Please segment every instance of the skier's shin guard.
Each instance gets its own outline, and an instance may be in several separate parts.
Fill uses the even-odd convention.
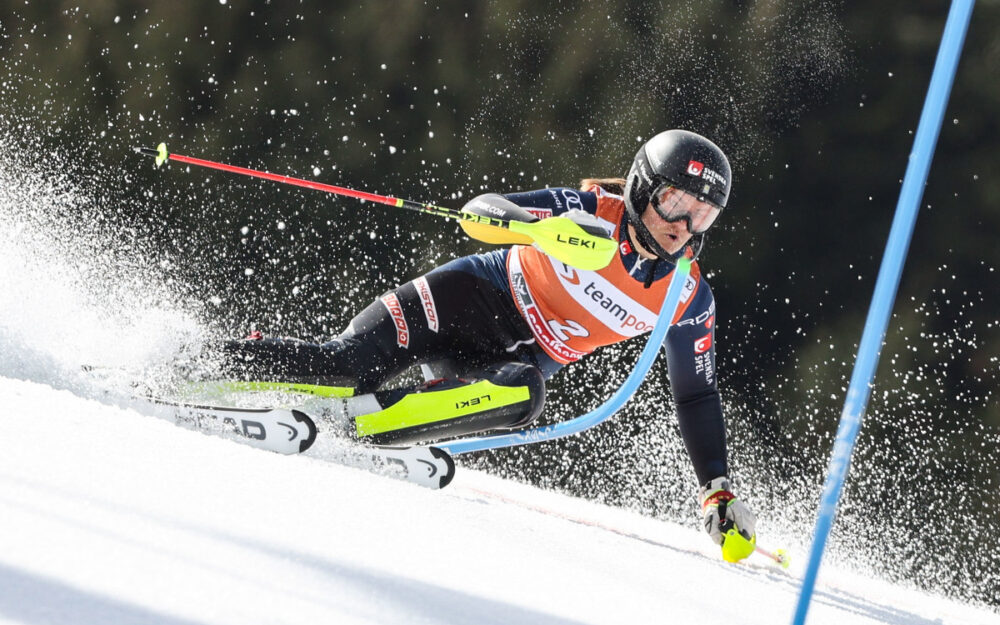
[[[538,368],[523,363],[509,362],[480,372],[481,377],[475,380],[447,379],[430,382],[418,388],[379,392],[349,401],[348,409],[354,418],[356,433],[359,439],[378,444],[403,444],[450,438],[496,429],[517,429],[532,423],[542,411],[545,393],[544,380]]]

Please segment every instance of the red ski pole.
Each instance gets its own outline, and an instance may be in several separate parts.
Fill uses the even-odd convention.
[[[169,160],[277,182],[388,205],[455,220],[508,230],[526,237],[525,242],[537,245],[542,251],[567,264],[585,270],[598,270],[607,266],[617,251],[617,242],[603,231],[586,230],[567,217],[556,217],[532,222],[510,221],[415,201],[380,195],[298,178],[256,170],[168,152],[165,144],[161,143],[155,148],[136,148],[137,152],[154,158],[158,167]]]

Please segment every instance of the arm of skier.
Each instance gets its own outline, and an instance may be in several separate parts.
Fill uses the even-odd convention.
[[[756,518],[743,501],[734,495],[728,476],[726,433],[720,397],[715,378],[715,326],[714,301],[707,284],[702,282],[686,315],[668,334],[666,345],[670,383],[681,433],[700,485],[700,504],[706,530],[716,543],[722,545],[726,559],[740,559],[752,553],[752,543],[755,539]],[[749,551],[736,548],[736,540],[725,546],[726,531],[734,527],[743,539],[743,546],[750,545]]]

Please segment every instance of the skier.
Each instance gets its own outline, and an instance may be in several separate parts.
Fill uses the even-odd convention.
[[[494,429],[520,429],[532,423],[543,410],[546,378],[596,349],[652,330],[676,262],[683,255],[695,260],[704,244],[705,235],[726,206],[732,180],[728,159],[712,141],[690,131],[670,130],[654,136],[639,149],[627,179],[583,179],[581,189],[555,188],[506,195],[484,194],[469,201],[461,210],[502,219],[532,222],[552,216],[567,216],[586,228],[602,228],[620,244],[610,265],[598,271],[582,271],[553,259],[513,232],[467,222],[461,224],[469,235],[489,243],[514,245],[505,249],[459,258],[388,292],[354,317],[344,332],[328,343],[316,344],[290,339],[262,339],[259,335],[223,346],[225,373],[246,380],[323,385],[327,394],[338,396],[356,437],[375,443],[403,443],[455,437]],[[715,302],[709,286],[694,262],[665,344],[670,383],[680,429],[701,488],[700,498],[706,531],[721,545],[733,526],[748,541],[754,540],[755,516],[729,487],[725,429],[715,370]],[[416,387],[380,391],[386,381],[419,363],[427,381]]]

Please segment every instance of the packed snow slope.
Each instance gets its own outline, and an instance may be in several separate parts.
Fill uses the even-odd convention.
[[[787,574],[755,556],[748,564],[728,565],[700,532],[461,469],[450,488],[434,491],[306,455],[285,457],[211,437],[35,382],[0,376],[0,622],[32,624],[73,623],[195,625],[274,623],[435,623],[450,624],[705,623],[775,624],[789,622],[799,586],[796,565]],[[808,621],[814,625],[1000,623],[994,613],[826,568]]]

